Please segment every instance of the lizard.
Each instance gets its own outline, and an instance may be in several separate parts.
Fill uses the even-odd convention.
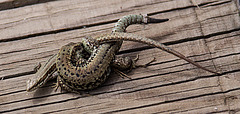
[[[142,23],[156,23],[164,21],[167,21],[167,19],[159,20],[145,16],[141,15],[130,15],[124,17],[118,21],[113,30],[111,34],[104,35],[100,37],[95,38],[83,39],[82,42],[76,43],[70,43],[62,47],[59,52],[57,56],[56,55],[52,58],[56,58],[56,63],[50,62],[55,60],[51,59],[49,63],[55,64],[58,72],[57,81],[57,86],[61,86],[63,88],[68,91],[75,92],[83,90],[87,90],[96,88],[104,82],[110,74],[111,70],[111,65],[110,65],[114,58],[116,53],[120,48],[123,40],[135,41],[148,44],[148,45],[156,47],[175,55],[176,56],[187,61],[192,64],[204,70],[217,74],[219,73],[205,68],[193,61],[187,58],[183,55],[178,52],[171,49],[162,44],[150,39],[132,34],[126,33],[119,33],[125,31],[127,26],[131,24]],[[37,81],[28,81],[27,91],[31,91],[38,87],[47,81],[49,74],[46,70],[42,75],[38,77]],[[78,47],[78,49],[84,48],[86,52],[80,57],[74,57],[72,54],[76,51],[75,47]],[[83,61],[76,62],[82,65],[73,65],[72,59],[78,61],[78,59]],[[42,82],[39,82],[43,80],[43,76],[45,80]],[[75,55],[82,55],[80,54],[75,54]],[[127,66],[133,66],[133,64]],[[30,82],[34,82],[33,84]],[[125,68],[128,69],[129,67]]]
[[[50,74],[48,70],[51,70],[56,71],[56,68],[54,64],[56,64],[54,61],[54,57],[55,59],[57,55],[55,55],[49,59],[40,69],[39,68],[36,74],[35,75],[37,76],[33,76],[31,79],[27,80],[27,91],[32,91],[39,87],[40,87],[43,85],[50,79],[57,77],[56,75],[50,75],[54,73],[52,73]],[[161,22],[168,21],[168,19],[158,19],[150,18],[146,16],[140,15],[127,15],[129,16],[125,16],[116,23],[114,28],[113,28],[112,32],[123,32],[125,31],[127,26],[131,24],[140,23],[149,23],[149,22],[153,23],[157,23]],[[115,51],[114,55],[119,49],[121,47],[122,41],[117,41],[119,42],[115,42],[114,47],[116,51]],[[46,66],[50,66],[53,68],[45,68],[43,67],[48,67]],[[60,50],[58,54],[59,55],[62,51]],[[90,43],[83,43],[86,44],[92,44]],[[108,45],[110,44],[105,44]],[[91,47],[90,45],[89,47]],[[105,49],[107,49],[106,47]],[[108,65],[107,63],[106,65]],[[54,74],[56,74],[55,72]],[[60,82],[59,80],[58,82]],[[112,56],[113,58],[113,55]]]

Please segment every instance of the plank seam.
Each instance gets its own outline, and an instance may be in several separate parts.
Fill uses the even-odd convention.
[[[240,88],[234,88],[236,89],[231,89],[226,91],[220,92],[211,93],[199,95],[189,97],[183,98],[172,100],[160,102],[146,105],[139,106],[128,108],[116,110],[111,111],[103,113],[101,114],[106,114],[113,113],[122,112],[126,111],[133,110],[141,108],[152,107],[150,106],[155,106],[159,105],[164,104],[175,102],[186,100],[191,99],[202,97],[215,95],[219,94],[223,94],[228,93],[234,91],[240,90]]]
[[[112,20],[111,20],[103,22],[94,23],[86,25],[77,26],[68,28],[64,28],[60,29],[47,31],[45,32],[37,33],[29,34],[24,36],[20,36],[7,39],[2,39],[1,38],[0,43],[3,42],[7,42],[19,40],[26,39],[33,37],[46,35],[50,34],[54,34],[62,32],[69,31],[73,30],[80,29],[87,27],[91,27],[96,26],[108,24],[117,22],[118,19],[114,19]],[[193,8],[197,6],[192,5],[190,6],[183,7],[170,9],[168,10],[160,11],[156,12],[148,13],[149,16],[155,15],[161,13],[169,12],[173,11],[182,10],[188,8]],[[198,5],[201,6],[202,6],[202,4]],[[221,5],[220,3],[219,5]]]

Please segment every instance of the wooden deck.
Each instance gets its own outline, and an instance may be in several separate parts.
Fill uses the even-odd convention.
[[[127,0],[32,0],[1,0],[0,5],[0,100],[0,113],[111,113],[115,112],[120,113],[212,113],[216,112],[223,113],[240,113],[240,17],[238,0]],[[147,14],[156,18],[170,18],[168,22],[157,24],[130,26],[126,31],[145,36],[163,43],[187,56],[189,58],[200,63],[204,67],[224,73],[219,76],[204,71],[174,56],[155,48],[133,42],[124,42],[124,43],[118,56],[128,56],[135,57],[138,53],[141,57],[137,64],[143,64],[155,57],[157,61],[153,63],[148,67],[135,69],[128,74],[133,80],[123,79],[113,73],[104,85],[94,90],[90,91],[91,96],[85,96],[77,94],[58,91],[56,93],[52,88],[54,81],[47,83],[47,85],[33,92],[26,92],[26,80],[34,75],[33,67],[39,62],[43,63],[52,55],[58,52],[60,47],[70,42],[77,42],[85,36],[93,36],[110,32],[115,22],[123,16],[130,14],[140,14],[138,13]]]

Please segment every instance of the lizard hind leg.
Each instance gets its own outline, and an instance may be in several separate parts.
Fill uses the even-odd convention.
[[[146,63],[141,65],[137,65],[136,63],[139,59],[139,55],[137,55],[136,58],[132,59],[129,57],[120,57],[114,60],[113,61],[111,65],[116,73],[118,73],[122,78],[126,77],[130,79],[132,78],[130,77],[126,74],[123,72],[121,71],[126,71],[127,73],[131,71],[132,69],[140,67],[146,67],[150,65],[150,63],[154,62],[155,60],[156,62],[156,58],[155,57],[150,61]]]
[[[139,59],[139,55],[138,54],[134,60],[133,58],[133,68],[144,67],[144,68],[150,65],[151,63],[156,61],[156,58],[154,56],[152,60],[146,63],[141,65],[137,65],[136,63]]]
[[[140,67],[145,67],[149,66],[152,62],[156,61],[156,58],[155,57],[150,61],[146,63],[141,65],[137,65],[136,63],[139,59],[139,55],[137,55],[136,58],[132,59],[129,57],[120,57],[114,60],[113,61],[111,65],[113,67],[120,70],[121,71],[125,71],[130,72],[132,69]]]

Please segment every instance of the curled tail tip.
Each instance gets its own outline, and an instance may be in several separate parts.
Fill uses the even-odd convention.
[[[148,16],[148,14],[139,14],[143,16],[144,20],[143,22],[146,23],[160,23],[165,22],[171,20],[167,18],[163,19],[159,19],[153,18]]]
[[[170,20],[168,19],[157,19],[148,17],[147,23],[160,23],[165,22]]]

